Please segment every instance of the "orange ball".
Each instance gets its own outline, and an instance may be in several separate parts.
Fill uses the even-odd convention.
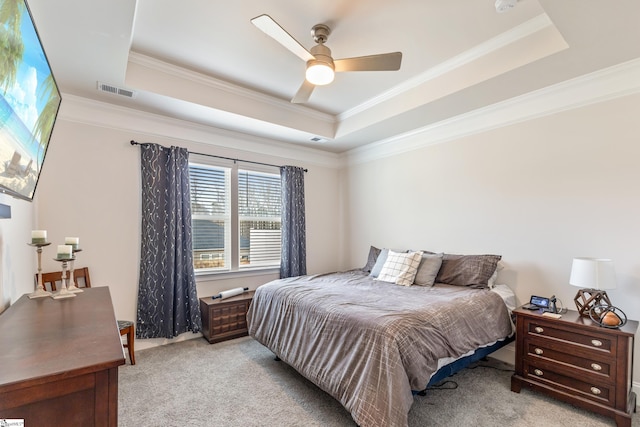
[[[604,316],[602,319],[602,323],[608,326],[617,326],[621,323],[619,317],[614,313],[610,311],[608,311]]]

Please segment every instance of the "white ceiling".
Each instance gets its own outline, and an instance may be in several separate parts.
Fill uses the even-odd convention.
[[[496,13],[493,0],[305,0],[246,0],[235,2],[155,0],[28,0],[55,76],[63,94],[71,94],[231,130],[338,153],[373,142],[400,135],[446,119],[491,104],[632,59],[640,57],[640,3],[636,0],[522,0],[507,13]],[[400,71],[339,73],[331,85],[316,88],[307,104],[290,104],[289,99],[296,93],[304,77],[305,63],[250,23],[250,19],[261,14],[268,14],[309,50],[314,44],[309,29],[318,22],[330,25],[332,32],[326,44],[336,59],[397,51],[404,52]],[[97,81],[136,91],[135,100],[97,91]],[[319,143],[310,141],[315,135],[327,141]]]

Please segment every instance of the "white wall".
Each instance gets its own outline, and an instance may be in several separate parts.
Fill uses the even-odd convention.
[[[0,313],[25,293],[30,293],[34,291],[34,276],[37,270],[37,257],[36,248],[29,246],[31,239],[31,230],[36,228],[34,203],[10,197],[4,194],[0,194],[0,203],[11,206],[11,219],[0,219]],[[36,192],[37,197],[39,187]]]
[[[39,228],[46,229],[53,248],[68,236],[79,236],[82,250],[77,256],[76,267],[89,266],[93,286],[109,286],[117,318],[135,320],[138,283],[140,242],[140,148],[129,144],[130,140],[186,147],[192,151],[276,164],[300,165],[308,169],[305,179],[307,222],[307,263],[309,274],[336,269],[338,264],[337,213],[338,168],[326,166],[335,163],[335,159],[308,149],[303,151],[290,149],[291,158],[283,157],[284,150],[270,149],[279,152],[277,156],[260,153],[256,148],[256,139],[210,133],[207,129],[184,122],[170,120],[67,96],[63,98],[63,107],[45,163],[38,195]],[[252,289],[278,276],[272,275],[197,277],[199,296],[208,296],[233,287],[247,286]],[[60,270],[60,264],[52,260],[55,250],[45,248],[46,254],[43,258],[44,271]],[[171,341],[167,340],[140,340],[135,344],[138,349]],[[193,338],[195,334],[187,333],[177,339]],[[261,151],[270,150],[265,145]]]
[[[572,258],[578,256],[608,257],[614,260],[618,282],[618,288],[608,292],[613,304],[621,308],[630,319],[640,320],[640,260],[638,249],[640,238],[640,143],[640,95],[636,94],[488,131],[405,153],[351,165],[343,171],[342,187],[348,236],[345,267],[359,267],[365,263],[369,246],[422,249],[465,254],[489,253],[502,255],[505,268],[499,275],[499,281],[508,284],[515,292],[521,304],[532,294],[547,296],[554,294],[569,308],[576,309],[573,301],[577,288],[568,284]],[[634,379],[640,379],[640,364],[635,364]],[[640,346],[636,340],[636,355],[640,354]]]

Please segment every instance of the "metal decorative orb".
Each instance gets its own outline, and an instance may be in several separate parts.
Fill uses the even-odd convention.
[[[618,328],[626,324],[627,320],[626,314],[620,308],[610,305],[595,305],[589,312],[589,316],[593,321],[597,323],[602,327],[614,329]]]

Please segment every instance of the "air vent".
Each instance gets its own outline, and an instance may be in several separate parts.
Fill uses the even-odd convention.
[[[100,82],[97,82],[97,87],[99,91],[109,93],[115,95],[123,96],[128,98],[132,98],[132,99],[136,97],[136,92],[128,89],[122,88],[112,85]]]
[[[322,138],[317,136],[315,136],[309,139],[311,140],[309,141],[313,142],[322,143],[327,142],[327,139]]]

